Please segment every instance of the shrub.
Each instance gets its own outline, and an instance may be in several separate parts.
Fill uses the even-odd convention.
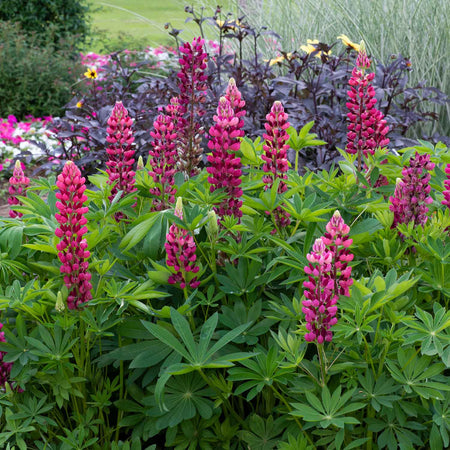
[[[84,41],[89,32],[89,27],[87,19],[88,7],[84,0],[2,0],[0,3],[0,21],[6,21],[17,22],[25,33],[29,35],[34,34],[38,43],[44,46],[51,42],[58,48],[63,47],[62,41],[67,39],[72,40],[76,37],[80,43]]]
[[[58,50],[50,43],[40,47],[35,35],[26,36],[19,25],[7,22],[0,22],[0,84],[0,117],[6,117],[11,114],[21,118],[27,115],[41,116],[58,115],[62,113],[62,108],[71,98],[72,87],[81,73],[81,66],[73,60],[73,51],[69,44],[65,47]]]

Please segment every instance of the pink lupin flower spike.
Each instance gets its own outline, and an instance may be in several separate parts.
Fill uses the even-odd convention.
[[[189,273],[196,274],[199,270],[199,266],[195,264],[196,260],[196,246],[193,238],[187,230],[179,228],[176,224],[172,224],[166,237],[165,250],[166,248],[167,258],[166,262],[169,267],[173,267],[175,274],[170,275],[168,281],[171,285],[179,283],[180,288],[184,290],[188,285],[194,289],[198,287],[200,283],[195,275],[193,278]],[[182,198],[178,197],[174,213],[179,219],[183,219],[182,204]]]
[[[263,170],[265,174],[262,181],[266,184],[265,189],[271,189],[275,180],[280,178],[277,193],[280,194],[288,190],[287,184],[283,181],[287,179],[288,164],[287,153],[289,136],[286,131],[289,127],[288,116],[285,112],[283,106],[280,101],[275,101],[270,112],[266,117],[267,122],[265,124],[266,133],[262,134],[265,141],[263,145],[264,154],[261,156],[264,161]],[[275,222],[278,227],[285,227],[289,225],[290,221],[288,213],[279,206],[273,211]],[[272,234],[276,232],[276,230],[272,230]]]
[[[22,168],[22,164],[20,161],[16,161],[15,166],[13,172],[13,176],[9,180],[10,185],[9,190],[10,197],[8,199],[8,203],[11,207],[9,214],[11,218],[22,217],[23,214],[14,210],[13,206],[21,205],[21,203],[17,197],[18,195],[22,195],[22,196],[26,194],[26,190],[30,183],[30,179],[25,176]]]
[[[311,252],[306,256],[310,264],[304,268],[309,280],[302,283],[305,289],[304,294],[306,298],[302,303],[302,311],[305,315],[307,332],[304,339],[309,342],[317,341],[318,345],[332,340],[332,334],[331,327],[337,323],[337,303],[340,295],[349,296],[349,288],[353,283],[351,276],[351,267],[347,264],[353,260],[353,256],[348,249],[352,242],[348,236],[349,228],[344,222],[338,210],[336,211],[326,227],[326,232],[323,237],[316,239]]]
[[[429,182],[431,178],[429,171],[434,169],[435,165],[430,159],[430,155],[426,154],[420,155],[416,152],[415,156],[410,161],[410,166],[402,169],[402,179],[397,180],[394,196],[390,197],[390,210],[394,212],[394,219],[392,227],[396,227],[400,223],[405,223],[414,222],[415,225],[424,225],[428,220],[427,214],[429,209],[427,205],[433,202],[433,199],[429,196],[431,189]]]
[[[56,206],[60,212],[54,215],[59,224],[54,234],[62,240],[57,244],[58,256],[62,264],[60,270],[64,274],[64,282],[69,291],[67,302],[69,309],[75,309],[92,298],[91,289],[91,275],[88,271],[89,264],[87,260],[91,254],[87,249],[87,241],[83,236],[87,231],[87,220],[83,215],[89,211],[84,204],[88,198],[84,193],[86,188],[85,179],[76,165],[72,161],[68,161],[65,165],[62,172],[58,177],[56,184],[60,191],[56,195],[57,199]]]
[[[210,185],[210,191],[212,192],[223,187],[227,196],[218,207],[214,208],[215,212],[222,218],[227,215],[238,218],[242,217],[242,212],[240,209],[242,205],[241,197],[243,193],[242,189],[240,188],[242,172],[241,167],[241,159],[235,155],[240,147],[240,142],[239,137],[242,137],[244,132],[238,128],[239,119],[235,114],[229,101],[224,97],[220,97],[219,104],[217,110],[217,115],[214,115],[214,119],[215,125],[210,128],[209,133],[211,137],[208,143],[208,148],[212,150],[212,154],[207,158],[210,165],[206,171],[211,175],[207,178]]]
[[[450,163],[446,165],[445,169],[445,173],[447,177],[447,178],[444,182],[444,192],[443,190],[444,199],[441,204],[448,206],[446,207],[450,208]]]
[[[109,158],[106,163],[108,176],[109,176],[108,183],[113,186],[109,198],[111,201],[119,191],[122,191],[122,196],[126,195],[137,190],[134,186],[135,182],[135,173],[132,168],[134,161],[134,150],[132,146],[134,139],[131,128],[133,123],[132,119],[129,117],[128,112],[121,102],[116,102],[109,119],[107,131],[108,135],[106,139],[109,145],[106,150]],[[115,219],[122,217],[119,213]]]
[[[206,112],[202,104],[206,101],[207,77],[205,74],[207,55],[204,50],[204,40],[198,36],[191,43],[187,42],[181,46],[179,50],[181,54],[179,61],[182,70],[177,74],[179,81],[179,87],[180,91],[179,102],[181,109],[181,116],[178,122],[177,131],[180,144],[178,164],[180,170],[184,172],[186,177],[192,177],[199,173],[200,170],[198,166],[202,156],[201,135],[205,132],[198,120]]]
[[[7,352],[1,351],[0,352],[0,387],[4,388],[6,384],[10,382],[10,374],[12,366],[13,363],[9,362],[4,362],[3,359]],[[0,342],[6,342],[5,336],[3,331],[0,331],[0,338]],[[1,322],[0,325],[0,330],[3,328],[3,324]]]
[[[375,97],[375,90],[371,84],[375,76],[375,73],[365,73],[366,69],[370,68],[370,61],[362,44],[356,61],[356,65],[353,69],[352,76],[349,81],[348,101],[346,105],[349,110],[347,116],[349,120],[346,151],[351,154],[358,154],[358,169],[361,170],[362,162],[362,156],[366,157],[369,153],[373,155],[376,148],[388,146],[389,140],[386,136],[389,130],[383,115],[380,111],[375,108],[377,101]]]
[[[155,182],[156,186],[150,189],[150,193],[158,198],[153,199],[153,210],[160,210],[166,209],[175,202],[176,187],[174,187],[174,176],[176,168],[176,135],[174,123],[170,116],[160,114],[153,124],[155,130],[149,133],[153,137],[152,148],[149,152],[150,158],[150,162],[152,169],[149,174]]]

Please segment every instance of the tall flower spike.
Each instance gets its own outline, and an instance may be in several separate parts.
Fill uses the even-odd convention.
[[[428,219],[427,214],[429,209],[427,205],[434,201],[429,195],[431,188],[429,184],[431,177],[429,171],[434,169],[435,164],[430,161],[430,155],[426,154],[420,155],[416,152],[415,156],[410,161],[410,166],[402,169],[402,179],[397,180],[394,196],[390,197],[391,206],[389,206],[390,210],[394,212],[394,219],[392,227],[396,227],[400,223],[405,223],[414,222],[415,225],[424,225]]]
[[[106,139],[109,145],[106,150],[109,158],[106,163],[108,176],[109,176],[108,183],[113,186],[109,198],[111,201],[119,191],[122,191],[122,196],[135,191],[135,173],[132,169],[134,162],[133,156],[135,152],[132,146],[134,139],[131,127],[133,123],[132,119],[129,117],[128,112],[121,102],[116,102],[108,122],[107,131],[108,135]],[[115,219],[119,219],[122,215],[118,214]]]
[[[152,148],[149,152],[150,158],[150,162],[152,169],[149,174],[153,179],[156,185],[150,189],[150,193],[156,197],[153,201],[153,210],[160,210],[166,209],[175,202],[175,196],[176,190],[174,183],[176,148],[176,134],[174,124],[170,116],[160,114],[153,124],[155,130],[149,133],[153,137]]]
[[[265,162],[263,166],[264,176],[262,181],[266,184],[265,189],[271,189],[275,180],[280,179],[278,186],[278,194],[285,192],[288,188],[286,184],[283,180],[287,179],[288,164],[287,153],[289,136],[286,131],[289,127],[288,116],[285,112],[283,106],[280,101],[275,101],[270,112],[266,117],[267,122],[265,124],[266,133],[262,135],[265,140],[263,147],[264,153],[261,157]],[[285,227],[290,224],[289,214],[279,206],[273,213],[276,224],[280,227]]]
[[[176,273],[169,276],[168,283],[175,284],[179,283],[181,289],[185,289],[187,285],[194,289],[199,286],[200,283],[195,276],[190,275],[195,274],[199,271],[199,266],[195,265],[196,257],[196,246],[193,238],[187,230],[179,228],[176,224],[172,224],[166,237],[167,242],[165,244],[167,256],[167,265],[173,268]],[[182,198],[178,197],[174,213],[179,219],[183,219],[182,204]]]
[[[3,361],[4,357],[7,353],[3,351],[0,351],[0,388],[3,388],[10,380],[10,374],[12,366],[12,363],[5,362]],[[0,338],[0,342],[6,342],[5,336],[3,331],[0,331]],[[0,330],[3,328],[3,324],[1,322],[0,325]]]
[[[186,177],[191,177],[199,173],[200,170],[198,166],[202,156],[201,135],[205,132],[198,119],[206,113],[203,104],[206,100],[206,93],[207,87],[206,83],[207,77],[205,74],[207,55],[204,50],[204,40],[198,36],[191,43],[187,42],[181,46],[179,50],[181,54],[179,61],[181,69],[177,75],[179,79],[179,86],[180,92],[179,101],[181,109],[181,116],[178,122],[177,133],[179,138],[178,159],[179,169],[184,172]]]
[[[240,209],[242,202],[240,199],[243,193],[242,189],[240,188],[242,172],[241,167],[241,159],[235,155],[240,147],[239,137],[243,136],[244,132],[238,128],[239,119],[235,114],[229,101],[224,97],[220,97],[219,104],[217,110],[217,115],[214,116],[215,125],[210,128],[209,133],[211,137],[208,143],[208,148],[212,150],[212,154],[207,158],[210,165],[206,171],[211,175],[207,178],[210,185],[210,191],[212,192],[223,187],[227,196],[218,207],[214,208],[216,213],[222,218],[227,215],[238,218],[242,217],[242,212]]]
[[[446,165],[445,171],[447,178],[444,182],[444,192],[443,190],[444,199],[441,204],[448,206],[446,207],[450,208],[450,163]]]
[[[375,94],[375,90],[371,84],[375,76],[375,73],[366,73],[366,69],[370,68],[370,61],[366,54],[364,46],[362,41],[356,62],[356,66],[352,69],[352,76],[349,81],[348,101],[346,105],[349,110],[347,116],[349,120],[346,151],[351,154],[358,154],[358,169],[361,170],[362,160],[362,156],[367,157],[368,153],[374,154],[376,148],[388,146],[389,140],[386,136],[389,130],[383,115],[380,111],[375,108],[376,101]]]
[[[56,195],[57,199],[56,206],[60,212],[55,215],[60,227],[56,229],[55,234],[62,240],[57,244],[58,256],[62,264],[60,270],[64,274],[64,282],[69,291],[67,302],[69,309],[76,309],[79,305],[88,301],[92,298],[91,289],[91,275],[88,271],[89,264],[87,260],[91,254],[87,249],[87,241],[83,236],[87,231],[87,220],[83,215],[89,211],[84,202],[88,199],[84,193],[86,188],[85,179],[76,165],[72,161],[68,161],[65,165],[62,172],[58,177],[56,184],[60,191]]]
[[[353,256],[348,249],[353,242],[348,236],[349,228],[344,222],[339,212],[336,211],[326,227],[326,234],[315,241],[312,250],[307,256],[309,263],[304,269],[309,279],[303,283],[305,289],[304,294],[306,298],[302,303],[302,311],[305,315],[307,332],[304,339],[309,342],[317,341],[320,345],[325,341],[332,341],[331,327],[337,323],[337,303],[340,295],[349,296],[349,288],[352,284],[351,272],[352,268],[347,264],[353,260]]]
[[[13,172],[13,176],[9,180],[10,185],[9,190],[10,197],[8,199],[8,203],[11,207],[9,214],[11,218],[19,217],[23,217],[23,214],[14,210],[13,206],[21,205],[21,203],[17,197],[17,195],[22,195],[22,196],[26,194],[26,190],[30,183],[30,180],[24,174],[21,163],[20,161],[16,161],[15,166]]]

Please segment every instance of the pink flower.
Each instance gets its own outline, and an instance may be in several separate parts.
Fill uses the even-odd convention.
[[[79,305],[88,301],[92,298],[91,289],[91,275],[88,271],[89,264],[87,260],[91,254],[87,249],[87,241],[82,237],[87,231],[85,214],[89,209],[83,205],[87,198],[84,192],[86,188],[85,179],[76,165],[72,161],[68,161],[65,165],[62,172],[58,177],[56,184],[60,191],[56,195],[57,199],[56,206],[60,212],[54,215],[59,225],[54,234],[62,240],[57,245],[59,259],[62,264],[60,270],[64,274],[64,282],[69,291],[67,302],[69,309],[76,309]]]
[[[108,183],[113,186],[109,199],[112,200],[119,191],[123,191],[122,196],[126,195],[137,190],[134,186],[135,182],[135,173],[132,169],[134,161],[133,157],[135,152],[132,146],[134,140],[131,127],[133,123],[132,119],[129,117],[128,112],[121,102],[116,102],[108,121],[107,136],[106,140],[109,144],[106,150],[109,158],[106,164],[109,178]]]
[[[307,256],[309,263],[304,269],[309,279],[303,283],[305,289],[304,294],[306,298],[302,303],[302,311],[305,315],[307,332],[304,339],[309,342],[317,341],[320,345],[325,341],[332,341],[331,327],[337,323],[337,303],[340,295],[349,296],[349,288],[353,283],[351,276],[351,267],[347,264],[353,260],[353,256],[348,249],[352,242],[348,236],[349,228],[344,222],[339,212],[337,210],[326,227],[326,232],[323,237],[316,239],[311,252]]]
[[[181,116],[177,126],[177,132],[178,138],[181,144],[179,150],[179,160],[178,162],[180,170],[184,172],[187,177],[191,177],[199,173],[198,166],[202,156],[201,137],[204,131],[200,124],[198,119],[206,113],[203,104],[206,100],[207,78],[205,74],[207,55],[204,50],[204,40],[199,37],[193,39],[192,44],[187,42],[181,46],[179,50],[181,54],[179,61],[181,69],[178,74],[180,94],[179,101],[181,108]]]
[[[153,137],[152,145],[153,149],[149,151],[150,158],[150,162],[152,169],[149,174],[153,179],[156,185],[155,187],[150,189],[150,193],[157,197],[153,201],[153,209],[160,210],[166,209],[175,202],[176,187],[174,187],[174,183],[176,148],[176,135],[174,123],[169,115],[160,114],[153,124],[155,130],[149,133]]]
[[[10,374],[12,366],[13,363],[9,362],[4,362],[3,359],[7,352],[1,351],[0,352],[0,387],[4,387],[6,383],[10,382]],[[6,342],[6,341],[3,330],[0,333],[0,342]],[[3,325],[1,322],[0,325],[0,331],[3,327]]]
[[[400,223],[405,223],[414,222],[415,225],[424,225],[428,220],[427,214],[429,209],[427,205],[434,201],[429,195],[431,187],[429,183],[431,176],[428,171],[433,170],[436,165],[430,161],[430,155],[426,154],[420,155],[416,152],[415,156],[410,161],[410,167],[404,167],[402,171],[402,179],[397,180],[394,196],[390,197],[391,206],[389,206],[390,210],[394,212],[394,219],[392,227],[396,227]]]
[[[218,207],[214,208],[215,212],[222,218],[226,215],[232,215],[238,218],[242,217],[242,212],[240,209],[242,202],[240,198],[244,192],[240,189],[242,171],[240,158],[235,155],[240,147],[239,137],[243,136],[244,132],[238,127],[240,120],[235,114],[228,99],[221,96],[217,110],[217,115],[214,116],[215,125],[210,128],[209,133],[211,137],[208,143],[208,148],[212,150],[212,154],[207,159],[210,164],[206,171],[211,175],[207,178],[210,185],[210,191],[213,192],[218,189],[223,188],[227,196]]]
[[[444,182],[444,186],[445,188],[443,192],[444,198],[442,202],[443,205],[445,205],[450,208],[450,163],[446,165],[445,171],[447,178]]]
[[[289,136],[286,131],[289,127],[288,116],[284,111],[283,105],[279,101],[275,101],[270,112],[266,117],[267,121],[265,124],[266,133],[262,135],[265,140],[263,147],[264,153],[261,157],[265,162],[263,166],[264,176],[262,181],[266,184],[265,189],[271,189],[276,178],[280,180],[277,193],[281,194],[289,188],[283,180],[287,179],[288,164],[287,153]],[[273,212],[276,224],[280,227],[285,227],[289,225],[290,221],[288,213],[279,206]]]
[[[364,73],[370,66],[370,61],[367,56],[365,50],[362,48],[359,53],[356,62],[356,67],[353,68],[352,75],[349,81],[350,89],[347,93],[348,97],[347,108],[350,110],[347,116],[349,120],[346,151],[351,154],[358,154],[359,165],[359,169],[362,169],[360,163],[362,156],[367,157],[368,153],[373,155],[376,148],[388,146],[389,140],[386,136],[389,130],[383,115],[380,111],[375,108],[376,101],[375,94],[375,90],[371,84],[375,76],[375,73]]]
[[[175,274],[170,275],[168,282],[172,284],[180,283],[180,288],[185,289],[187,284],[194,289],[198,287],[200,283],[195,275],[193,278],[191,274],[196,274],[199,270],[199,266],[195,265],[196,257],[196,246],[193,238],[187,230],[179,228],[176,224],[172,224],[166,237],[165,247],[167,255],[167,265],[174,268]],[[182,204],[182,200],[179,196],[175,209],[175,215],[183,220]]]
[[[8,204],[11,206],[21,205],[22,204],[17,197],[18,194],[22,196],[26,195],[26,190],[29,185],[30,181],[24,174],[21,162],[16,160],[15,166],[13,172],[13,176],[9,180],[10,185],[9,190],[10,197],[8,199]],[[17,212],[11,207],[9,214],[11,218],[22,217],[23,213]]]

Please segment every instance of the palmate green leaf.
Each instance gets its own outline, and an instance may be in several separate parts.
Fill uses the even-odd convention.
[[[365,404],[358,402],[348,403],[353,395],[354,389],[346,392],[341,395],[341,387],[339,386],[331,396],[327,386],[322,388],[322,399],[321,401],[310,392],[306,392],[305,394],[310,406],[303,403],[293,403],[291,404],[294,409],[290,414],[298,417],[302,417],[304,421],[318,423],[322,428],[326,428],[331,425],[333,425],[339,428],[344,428],[346,424],[359,424],[360,422],[354,417],[346,415],[350,413],[365,407]]]

